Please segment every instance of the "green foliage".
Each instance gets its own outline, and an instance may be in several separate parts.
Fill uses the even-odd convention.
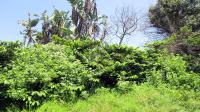
[[[19,42],[0,42],[0,66],[1,66],[5,67],[13,58],[15,54],[15,52],[17,49],[21,47],[21,43]]]
[[[83,5],[83,0],[67,0],[72,6],[76,6],[77,4],[78,8],[78,9],[82,9]]]
[[[184,60],[188,62],[188,67],[187,65],[188,70],[191,70],[197,73],[200,73],[199,65],[200,61],[199,57],[200,53],[199,50],[200,52],[199,33],[200,32],[193,32],[191,28],[186,26],[184,27],[183,27],[176,33],[165,39],[164,40],[155,42],[147,45],[149,47],[153,49],[162,50],[167,50],[167,52],[171,53],[178,54],[184,57]]]
[[[95,88],[103,86],[108,87],[116,87],[119,81],[126,81],[139,83],[144,81],[146,77],[144,72],[147,67],[148,63],[146,57],[145,52],[134,48],[130,48],[125,46],[111,45],[103,45],[99,42],[95,42],[89,39],[84,40],[65,40],[54,36],[54,42],[61,45],[50,44],[46,45],[36,45],[32,47],[18,49],[15,53],[15,56],[10,65],[6,67],[0,76],[1,77],[0,84],[2,89],[1,94],[3,100],[7,100],[8,106],[11,101],[15,101],[16,104],[21,103],[20,107],[34,107],[42,104],[44,101],[52,99],[60,99],[66,101],[72,100],[76,98],[76,96],[81,96],[82,91],[94,92]]]
[[[187,44],[188,47],[198,47],[200,45],[200,41],[199,36],[200,38],[200,32],[199,31],[193,32],[191,28],[187,26],[184,26],[184,28],[183,26],[177,34],[177,39],[181,40],[186,44]]]
[[[62,103],[55,101],[50,101],[52,102],[48,102],[43,105],[42,106],[40,109],[36,110],[36,112],[68,112],[69,110],[69,109],[66,104],[67,103]]]
[[[72,34],[74,33],[70,30],[71,25],[71,21],[68,15],[69,13],[70,12],[60,11],[56,9],[55,9],[51,18],[52,18],[50,21],[51,27],[52,27],[50,31],[52,31],[52,34],[50,35],[58,35],[63,38],[67,38],[66,37],[71,35]]]
[[[166,84],[171,87],[180,89],[189,90],[200,91],[200,77],[199,75],[192,72],[187,72],[187,65],[185,61],[183,61],[183,58],[179,56],[169,55],[164,55],[160,57],[159,57],[157,61],[157,66],[154,68],[149,72],[150,74],[148,81],[149,82],[154,85],[157,86],[158,86],[161,84]]]
[[[83,0],[68,0],[72,6],[72,20],[68,16],[69,13],[55,9],[53,14],[50,19],[45,11],[40,18],[37,14],[35,19],[31,19],[29,13],[29,21],[22,21],[22,25],[26,27],[24,31],[25,37],[29,43],[36,42],[40,44],[27,47],[22,47],[20,42],[0,42],[0,111],[5,111],[10,112],[14,111],[19,112],[22,110],[26,111],[47,112],[67,112],[86,112],[90,111],[99,112],[123,112],[127,111],[142,112],[166,112],[177,111],[190,112],[200,111],[200,101],[199,97],[200,85],[200,54],[199,23],[200,25],[199,16],[200,9],[198,0],[158,0],[157,6],[150,8],[150,18],[152,23],[166,32],[172,35],[162,41],[158,41],[151,44],[147,45],[148,49],[142,49],[125,46],[103,44],[102,41],[96,41],[95,36],[91,38],[94,33],[99,33],[99,25],[106,25],[106,22],[99,23],[99,19],[104,19],[97,15],[96,2],[90,0],[83,2]],[[39,23],[39,20],[43,20],[41,32],[31,29]],[[75,31],[71,31],[72,23],[76,26]],[[92,33],[87,29],[92,29]]]
[[[30,22],[29,26],[32,27],[38,26],[36,25],[39,23],[39,19],[34,19]]]
[[[107,86],[112,87],[116,86],[117,82],[121,80],[126,81],[130,81],[140,83],[138,82],[143,82],[145,78],[145,69],[148,69],[148,61],[146,52],[135,48],[125,46],[113,45],[104,45],[97,41],[93,42],[93,41],[88,39],[84,41],[82,41],[78,40],[70,43],[70,40],[65,40],[54,37],[55,38],[55,42],[58,43],[73,47],[74,50],[75,48],[75,54],[77,59],[81,61],[88,69],[93,71],[95,73],[95,77],[97,77],[103,85]]]
[[[200,7],[199,6],[200,2],[197,0],[158,0],[158,2],[155,6],[150,9],[149,14],[151,22],[157,27],[162,29],[166,32],[172,34],[170,33],[174,33],[180,30],[180,28],[185,26],[189,26],[191,27],[193,31],[195,31],[199,30],[199,26],[200,22],[198,18],[199,18]]]
[[[99,16],[97,13],[96,1],[86,0],[87,1],[81,0],[66,0],[71,4],[71,8],[72,10],[70,14],[69,12],[71,11],[61,11],[57,9],[54,10],[51,16],[50,17],[46,10],[40,15],[34,15],[34,19],[32,19],[30,13],[28,20],[24,20],[20,22],[25,29],[22,33],[24,35],[25,45],[36,44],[36,43],[41,44],[46,44],[50,42],[51,42],[53,35],[57,35],[60,38],[71,39],[71,40],[79,38],[83,39],[86,38],[92,38],[95,40],[99,36],[99,39],[102,41],[104,40],[107,33],[107,16],[103,15],[104,16]],[[41,31],[32,29],[38,25],[42,29]],[[102,34],[100,37],[99,35],[100,33],[102,27]],[[71,14],[71,16],[68,15]]]
[[[70,35],[74,33],[74,32],[70,30],[71,26],[71,22],[72,23],[68,15],[70,13],[65,11],[60,11],[56,9],[55,9],[51,16],[50,17],[47,13],[47,11],[45,11],[40,15],[34,15],[34,18],[36,19],[32,19],[30,14],[29,13],[29,18],[28,20],[24,20],[20,23],[25,27],[25,29],[22,33],[24,36],[25,40],[24,44],[33,44],[37,43],[42,44],[46,44],[50,42],[51,40],[51,36],[53,35],[57,35],[63,38],[69,37]],[[35,27],[40,23],[42,23],[41,26],[42,31],[37,30],[33,29]],[[25,39],[28,39],[28,43],[26,43],[27,40]]]
[[[170,45],[177,39],[177,35],[173,34],[175,35],[172,35],[169,37],[163,40],[159,41],[154,41],[156,42],[146,44],[147,47],[152,49],[161,50],[169,48]]]
[[[158,0],[158,2],[155,6],[150,9],[149,13],[150,19],[152,24],[157,27],[162,29],[165,32],[170,34],[172,35],[162,41],[153,43],[150,46],[157,49],[164,50],[162,49],[167,49],[170,53],[179,54],[183,56],[184,58],[188,63],[187,69],[199,74],[200,72],[199,65],[200,61],[199,57],[200,53],[200,35],[199,30],[200,23],[199,19],[200,9],[200,2],[197,0]]]
[[[26,103],[26,105],[31,107],[40,105],[43,101],[51,99],[61,99],[66,101],[73,99],[74,96],[84,89],[84,85],[89,79],[90,73],[78,60],[77,61],[73,55],[73,51],[67,47],[63,46],[60,46],[52,44],[49,44],[44,46],[38,45],[34,47],[26,48],[19,50],[16,54],[15,58],[10,66],[12,69],[5,72],[0,75],[0,84],[2,87],[7,89],[1,93],[7,95],[3,97],[5,97],[17,101]]]
[[[8,67],[2,68],[0,79],[0,98],[3,105],[0,106],[0,109],[6,109],[8,106],[10,109],[18,107],[21,109],[25,108],[32,109],[41,105],[45,102],[51,100],[57,100],[66,102],[71,101],[75,101],[79,98],[84,99],[95,93],[97,88],[105,87],[116,91],[121,94],[124,94],[132,90],[131,86],[133,84],[140,84],[146,82],[150,85],[158,86],[161,85],[166,85],[170,88],[198,91],[200,90],[200,77],[196,74],[190,71],[192,69],[187,69],[187,63],[180,56],[168,55],[165,51],[161,51],[154,47],[144,50],[136,48],[124,46],[103,44],[98,41],[94,41],[90,39],[80,39],[74,40],[59,38],[61,37],[55,35],[51,38],[53,42],[45,45],[37,45],[29,47],[21,48],[16,49]],[[172,41],[177,38],[174,34],[173,39],[168,39],[164,44]],[[1,53],[5,52],[5,47],[1,47]],[[120,102],[119,105],[123,105]],[[14,107],[10,107],[11,104]],[[54,108],[60,108],[59,106]]]
[[[185,55],[184,58],[188,63],[187,69],[199,74],[200,74],[200,56],[198,55],[194,56],[196,55]]]
[[[165,112],[176,111],[191,112],[198,111],[200,110],[199,106],[200,106],[198,94],[194,93],[195,92],[184,91],[172,90],[165,87],[160,86],[159,88],[154,88],[156,87],[145,85],[146,84],[139,86],[136,85],[129,87],[133,89],[131,91],[127,93],[122,95],[115,91],[109,92],[108,90],[104,89],[99,90],[97,94],[91,97],[86,100],[81,100],[74,104],[64,104],[64,105],[61,103],[49,102],[38,108],[36,112],[44,112],[48,111],[58,110],[58,112],[90,112],[143,112]]]
[[[163,42],[166,42],[166,40],[158,44],[163,48],[167,48],[171,52],[180,54],[185,55],[192,55],[197,58],[199,57],[199,53],[200,47],[199,48],[200,43],[199,36],[199,30],[200,21],[199,21],[200,3],[198,0],[158,0],[158,2],[155,6],[150,9],[149,14],[151,22],[153,25],[164,30],[164,32],[175,35],[177,37],[173,41],[165,43],[166,44],[162,45]],[[167,37],[172,39],[173,36],[169,36],[171,37]],[[188,59],[189,63],[192,63],[189,61]],[[194,61],[193,59],[192,62]]]
[[[199,46],[200,44],[200,37],[199,33],[194,33],[194,34],[188,37],[187,36],[186,42],[191,45],[194,46]]]

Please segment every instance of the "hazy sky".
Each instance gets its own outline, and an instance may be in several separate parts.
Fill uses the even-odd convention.
[[[23,36],[19,34],[23,29],[18,23],[19,19],[20,20],[26,19],[29,12],[33,14],[39,14],[46,10],[50,13],[51,13],[54,8],[52,7],[56,7],[58,9],[65,10],[69,10],[70,7],[66,0],[1,0],[0,7],[0,40],[10,40],[14,41],[17,40],[22,40]],[[150,6],[156,3],[156,0],[97,0],[98,9],[100,14],[107,14],[105,15],[110,16],[114,13],[114,9],[117,7],[121,7],[124,5],[132,6],[140,12],[145,14],[146,13],[147,13]],[[143,45],[148,39],[145,35],[140,32],[137,33],[133,35],[134,39],[129,39],[127,41],[126,39],[124,43],[135,46]]]

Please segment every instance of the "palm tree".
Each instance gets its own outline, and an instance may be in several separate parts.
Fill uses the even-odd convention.
[[[72,19],[73,23],[75,26],[76,27],[75,32],[77,39],[79,36],[79,38],[83,36],[91,36],[97,34],[98,34],[99,31],[98,20],[97,8],[96,1],[94,0],[85,0],[85,2],[82,0],[67,0],[71,3],[72,7]]]
[[[35,43],[35,41],[34,37],[37,31],[37,30],[32,29],[38,24],[39,20],[38,18],[34,19],[31,19],[31,16],[29,12],[28,16],[28,20],[24,20],[19,23],[26,28],[25,29],[22,33],[21,31],[21,34],[24,34],[24,45],[28,45],[32,43]]]
[[[58,35],[59,37],[63,37],[63,38],[67,36],[70,36],[70,34],[74,33],[70,30],[71,22],[68,16],[69,12],[61,11],[60,11],[56,9],[55,9],[52,17],[51,18],[51,25],[52,35]]]
[[[49,17],[47,13],[47,11],[43,12],[41,18],[40,16],[40,20],[42,20],[42,32],[39,32],[37,35],[37,42],[41,44],[46,44],[50,42],[51,41],[51,37],[54,35],[56,35],[62,38],[66,38],[66,37],[71,35],[73,32],[69,29],[70,27],[70,21],[68,17],[68,12],[62,11],[58,11],[60,10],[55,9],[52,15],[52,16]]]

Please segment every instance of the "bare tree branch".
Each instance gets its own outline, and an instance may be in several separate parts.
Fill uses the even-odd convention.
[[[129,35],[129,36],[133,34],[138,28],[138,26],[140,19],[141,19],[137,13],[133,8],[127,7],[122,7],[121,9],[117,9],[116,8],[114,17],[111,18],[112,26],[112,31],[113,35],[120,39],[119,45],[121,45],[125,37]]]

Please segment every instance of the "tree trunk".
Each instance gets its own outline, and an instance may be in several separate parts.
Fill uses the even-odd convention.
[[[124,37],[120,38],[119,46],[120,45],[121,45],[123,41]]]
[[[124,39],[125,35],[125,33],[121,35],[123,36],[120,37],[120,40],[119,45],[121,45]]]

